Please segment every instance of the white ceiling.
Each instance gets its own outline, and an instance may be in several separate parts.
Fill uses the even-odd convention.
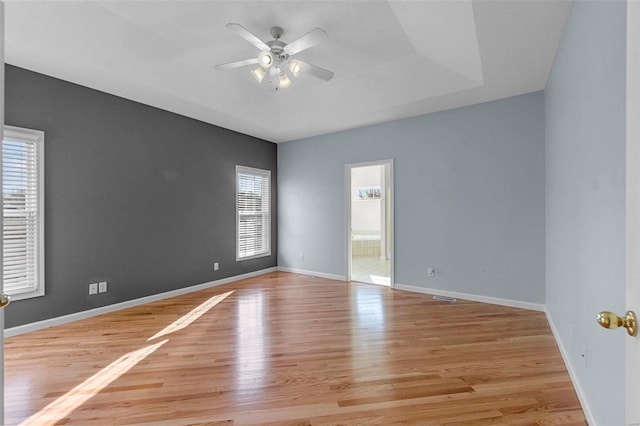
[[[571,5],[567,0],[351,1],[142,1],[6,1],[5,62],[275,142],[281,142],[468,105],[544,89]],[[269,28],[276,25],[284,28],[283,41],[289,42],[319,26],[329,34],[329,40],[296,55],[301,59],[336,72],[330,83],[303,74],[288,88],[272,93],[266,85],[258,85],[249,72],[251,67],[227,71],[216,70],[214,65],[257,56],[258,50],[224,26],[229,22],[239,23],[264,40],[270,40]]]

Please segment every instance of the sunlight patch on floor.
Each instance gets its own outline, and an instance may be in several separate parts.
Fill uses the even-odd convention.
[[[147,357],[170,340],[166,339],[162,341],[125,354],[54,401],[24,421],[20,425],[54,425],[90,399],[96,395]],[[167,335],[185,328],[195,321],[234,292],[230,291],[225,293],[213,296],[148,339],[148,341]]]
[[[169,339],[145,347],[132,352],[127,353],[78,385],[21,423],[21,425],[52,425],[56,424],[61,420],[120,377],[160,347],[169,341]]]
[[[369,275],[370,279],[373,284],[383,285],[386,286],[390,286],[390,278],[388,277],[373,275]]]
[[[222,294],[215,295],[175,321],[148,339],[146,340],[150,341],[168,334],[184,329],[234,292],[233,290]]]

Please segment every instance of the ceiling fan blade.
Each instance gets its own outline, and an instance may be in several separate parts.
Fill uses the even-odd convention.
[[[239,24],[235,23],[229,23],[225,25],[230,29],[238,35],[261,50],[264,51],[269,51],[270,47],[264,42],[245,28]]]
[[[328,81],[332,79],[334,75],[334,72],[325,69],[315,65],[311,64],[295,59],[301,66],[301,71],[323,80]]]
[[[223,64],[216,65],[216,69],[221,70],[226,70],[244,67],[245,66],[256,64],[258,63],[258,58],[252,58]]]
[[[315,28],[315,29],[286,45],[284,49],[289,55],[293,55],[297,53],[307,49],[323,41],[328,40],[328,36],[326,32],[319,28]]]

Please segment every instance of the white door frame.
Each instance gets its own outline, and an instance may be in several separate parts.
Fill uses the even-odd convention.
[[[389,168],[389,182],[385,182],[385,187],[390,189],[389,194],[390,210],[388,220],[390,224],[390,237],[386,244],[390,246],[390,288],[394,288],[395,284],[395,267],[394,263],[395,241],[395,225],[394,216],[395,204],[394,169],[394,159],[381,160],[357,163],[349,163],[345,165],[345,200],[346,210],[345,231],[346,251],[347,255],[346,264],[346,275],[347,281],[351,281],[352,257],[351,230],[352,226],[351,221],[351,198],[353,195],[351,189],[351,170],[355,168],[373,166],[384,166]]]
[[[640,77],[640,1],[627,1],[627,43],[626,132],[626,310],[632,310],[640,316]],[[640,425],[640,336],[635,337],[625,336],[625,421],[627,425]]]
[[[5,26],[4,15],[4,3],[0,0],[0,134],[3,138],[4,132],[4,87],[4,31]],[[0,309],[0,421],[4,424],[4,348],[4,309]],[[2,254],[3,247],[0,243],[0,294],[3,293],[2,260],[3,258]],[[2,163],[0,160],[0,189],[2,186]],[[0,215],[0,229],[2,229],[2,215]],[[0,197],[0,212],[2,209],[2,197]]]

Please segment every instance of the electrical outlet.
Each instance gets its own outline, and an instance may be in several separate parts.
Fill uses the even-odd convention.
[[[429,267],[428,270],[428,276],[431,277],[435,277],[435,269],[433,267]]]
[[[217,262],[215,262],[213,266],[214,271],[218,271],[219,269],[219,263]]]
[[[105,281],[103,282],[99,282],[98,285],[98,291],[99,293],[103,293],[107,292],[107,282]]]
[[[98,284],[96,283],[92,283],[90,284],[89,285],[89,295],[94,295],[98,293]]]

